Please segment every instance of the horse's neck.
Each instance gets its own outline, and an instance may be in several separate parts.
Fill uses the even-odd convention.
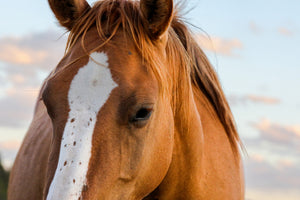
[[[218,117],[213,107],[201,91],[197,90],[194,92],[198,110],[199,114],[200,112],[203,134],[203,155],[202,162],[201,185],[201,194],[207,198],[205,199],[225,199],[232,200],[236,199],[239,200],[244,199],[244,190],[243,169],[239,153],[234,153],[232,147],[225,130]]]
[[[212,106],[202,92],[195,88],[193,101],[191,109],[195,109],[191,114],[190,119],[192,122],[185,132],[176,131],[175,136],[175,141],[173,157],[171,165],[167,175],[162,183],[157,190],[158,199],[238,199],[242,199],[242,181],[240,178],[240,165],[235,158],[225,131],[216,114]]]

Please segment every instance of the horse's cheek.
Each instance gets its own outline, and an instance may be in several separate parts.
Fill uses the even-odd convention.
[[[141,166],[142,172],[142,178],[139,180],[140,184],[144,188],[139,188],[146,193],[153,190],[162,182],[168,171],[172,159],[174,140],[174,124],[173,115],[171,109],[167,107],[161,108],[159,113],[157,113],[153,122],[153,126],[149,135],[143,156],[144,159]]]

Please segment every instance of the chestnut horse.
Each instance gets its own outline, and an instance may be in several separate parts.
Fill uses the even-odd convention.
[[[117,200],[165,199],[170,200],[180,199],[191,200],[244,200],[244,190],[242,166],[240,154],[240,142],[231,112],[215,72],[184,22],[179,18],[171,0],[105,0],[97,2],[92,8],[85,0],[49,0],[50,7],[61,25],[67,28],[70,32],[65,55],[43,84],[36,106],[33,120],[15,161],[10,178],[8,196],[8,200],[94,200],[98,199]]]

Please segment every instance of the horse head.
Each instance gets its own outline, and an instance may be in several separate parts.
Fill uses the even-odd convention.
[[[155,189],[159,185],[166,175],[170,165],[173,151],[174,137],[174,121],[171,90],[172,84],[170,71],[171,67],[166,55],[166,49],[168,37],[167,33],[173,16],[173,5],[172,0],[141,0],[141,2],[130,2],[119,0],[98,2],[92,7],[84,0],[48,0],[51,8],[60,24],[70,31],[67,53],[47,80],[42,96],[53,125],[53,133],[47,172],[47,183],[44,192],[47,200],[68,199],[142,199]]]

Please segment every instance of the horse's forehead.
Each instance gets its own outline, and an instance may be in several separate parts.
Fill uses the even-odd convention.
[[[86,184],[86,177],[91,156],[92,142],[92,137],[93,135],[98,113],[109,97],[111,92],[117,85],[112,78],[108,64],[108,56],[102,52],[100,53],[94,53],[90,55],[90,60],[85,66],[81,67],[71,81],[68,93],[68,101],[70,109],[68,114],[68,118],[63,133],[60,147],[60,151],[57,168],[48,192],[47,200],[58,199],[77,199],[81,196],[82,188],[84,188]]]

